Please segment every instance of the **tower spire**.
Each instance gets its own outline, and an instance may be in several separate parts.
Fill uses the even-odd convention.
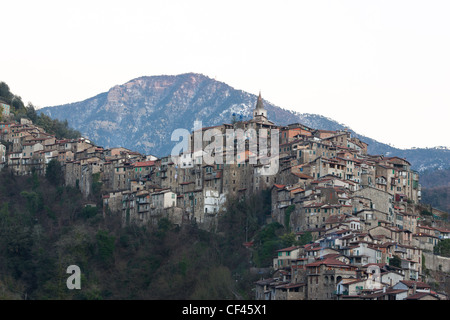
[[[259,95],[257,101],[257,103],[255,109],[264,109],[263,103],[261,95],[261,91],[259,91]]]
[[[255,108],[253,112],[253,120],[257,122],[261,122],[263,123],[267,121],[267,112],[265,108],[264,107],[262,98],[261,94],[261,90],[259,93],[259,94]]]

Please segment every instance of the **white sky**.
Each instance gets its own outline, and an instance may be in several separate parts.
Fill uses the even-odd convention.
[[[281,107],[305,113],[317,113],[346,124],[359,133],[400,148],[444,146],[450,147],[449,121],[450,115],[450,1],[379,1],[310,1],[233,1],[166,1],[47,1],[15,1],[2,1],[0,8],[1,20],[0,81],[6,82],[14,93],[40,107],[81,101],[137,77],[190,72],[202,73],[239,89],[255,94],[261,90],[263,98]]]

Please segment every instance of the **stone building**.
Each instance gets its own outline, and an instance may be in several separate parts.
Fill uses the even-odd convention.
[[[332,256],[322,259],[318,259],[315,261],[306,265],[307,283],[307,300],[328,300],[334,297],[337,284],[344,278],[348,278],[352,277],[356,279],[357,275],[357,267],[341,261]]]

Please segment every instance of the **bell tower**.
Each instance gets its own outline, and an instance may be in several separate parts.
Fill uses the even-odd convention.
[[[267,111],[264,107],[261,95],[261,91],[259,94],[255,108],[253,112],[253,117],[254,121],[259,122],[263,122],[263,123],[268,121],[267,116]]]

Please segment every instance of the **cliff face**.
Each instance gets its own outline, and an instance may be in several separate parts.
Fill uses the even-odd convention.
[[[171,133],[178,128],[192,130],[195,120],[202,121],[203,126],[210,126],[231,122],[234,114],[237,120],[250,118],[258,96],[231,87],[224,83],[200,74],[188,73],[189,74],[141,77],[113,87],[109,91],[83,101],[64,105],[43,108],[38,111],[60,120],[67,119],[70,126],[76,129],[99,145],[107,148],[120,146],[146,154],[160,156],[169,155],[176,142],[171,141]],[[407,158],[416,170],[443,167],[450,162],[450,151],[439,149],[422,149],[400,150],[350,131],[356,136],[369,144],[369,154],[395,155]],[[264,105],[268,112],[268,118],[276,124],[283,125],[299,122],[312,128],[331,130],[343,129],[345,126],[333,120],[316,114],[295,112],[278,107],[265,100]]]

